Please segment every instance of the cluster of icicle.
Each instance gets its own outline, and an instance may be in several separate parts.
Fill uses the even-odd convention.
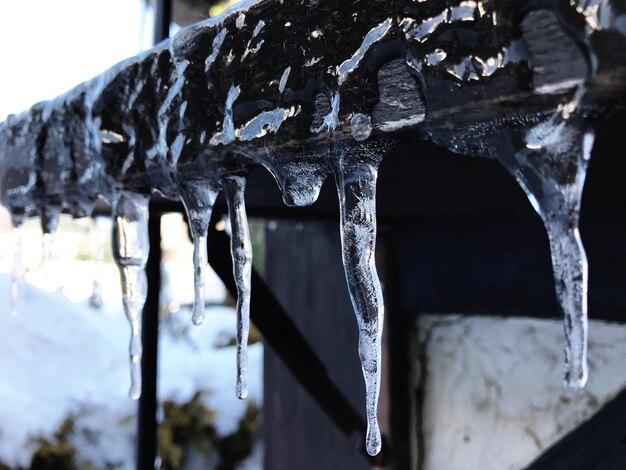
[[[348,284],[359,322],[360,335],[359,351],[367,386],[368,448],[371,454],[379,453],[381,442],[377,422],[376,411],[380,381],[381,331],[383,316],[383,299],[374,261],[374,250],[376,237],[375,186],[377,171],[376,162],[353,162],[341,157],[338,175],[338,187],[341,198],[341,229],[343,245],[343,256]],[[131,329],[130,347],[131,381],[130,396],[135,400],[141,395],[141,312],[146,299],[147,287],[145,268],[149,251],[148,232],[148,196],[120,189],[112,194],[113,218],[113,257],[120,270],[123,304]],[[234,276],[238,294],[237,311],[237,396],[243,399],[248,395],[247,374],[247,345],[250,320],[250,306],[252,250],[244,199],[246,180],[244,176],[232,175],[221,180],[219,186],[225,193],[230,216],[231,242]],[[192,317],[193,324],[200,325],[204,319],[205,304],[204,295],[205,269],[207,265],[207,236],[212,208],[218,194],[218,188],[199,182],[187,182],[180,185],[180,196],[185,206],[194,243],[193,255],[195,294]],[[18,290],[18,273],[20,269],[20,226],[25,215],[34,215],[37,209],[32,205],[12,212],[16,248],[11,286],[12,312],[16,314]],[[47,260],[50,256],[50,249],[60,214],[60,207],[41,207],[40,212],[44,234],[44,255]]]
[[[141,393],[141,312],[147,296],[146,264],[149,250],[147,227],[149,195],[119,186],[104,170],[101,147],[111,137],[99,127],[99,117],[90,112],[92,104],[111,78],[111,75],[79,88],[56,100],[39,104],[23,114],[11,117],[0,126],[3,163],[3,203],[12,213],[16,246],[14,263],[15,267],[11,285],[12,311],[16,312],[20,246],[19,230],[24,217],[40,214],[47,256],[62,212],[69,212],[78,217],[89,215],[98,200],[106,199],[112,207],[113,227],[112,243],[114,260],[119,267],[124,309],[131,328],[129,352],[131,371],[130,397],[137,399]],[[366,382],[367,450],[374,456],[380,451],[382,442],[377,420],[377,408],[381,371],[381,339],[384,307],[381,288],[376,271],[374,256],[376,237],[375,189],[379,158],[365,154],[364,158],[355,158],[346,149],[337,160],[336,174],[341,203],[341,231],[346,275],[360,330],[359,353]],[[247,373],[252,259],[252,250],[244,199],[247,171],[230,173],[210,180],[186,178],[177,180],[177,192],[186,210],[194,244],[193,256],[195,293],[192,320],[197,326],[203,322],[205,306],[204,293],[205,271],[207,264],[207,234],[213,206],[219,192],[224,191],[229,209],[233,268],[237,291],[237,397],[244,399],[248,393]],[[314,202],[327,173],[326,168],[311,172],[296,165],[287,171],[282,186],[286,200],[295,205]],[[64,192],[71,186],[85,189],[78,192]],[[297,172],[300,180],[289,180]],[[41,146],[42,138],[48,144]]]
[[[249,327],[252,252],[244,199],[247,175],[252,167],[262,165],[274,175],[289,205],[313,204],[325,179],[333,173],[339,196],[343,264],[359,330],[359,354],[366,384],[367,452],[376,456],[382,443],[376,416],[381,374],[381,344],[384,304],[374,258],[376,239],[376,184],[378,167],[387,144],[370,138],[373,130],[395,129],[424,120],[423,114],[395,123],[372,123],[372,117],[357,112],[340,119],[340,91],[316,95],[311,134],[332,133],[340,127],[349,128],[352,139],[324,147],[322,157],[273,154],[262,146],[253,154],[242,157],[219,151],[235,141],[247,142],[278,131],[284,121],[302,113],[296,105],[262,112],[235,130],[232,106],[242,90],[233,85],[225,98],[220,132],[190,136],[180,132],[186,107],[196,105],[182,98],[189,70],[202,74],[215,62],[226,33],[216,33],[212,42],[213,51],[201,65],[176,57],[171,45],[177,42],[183,51],[191,31],[123,63],[55,100],[39,104],[0,125],[0,173],[2,203],[12,212],[18,248],[19,227],[24,217],[39,213],[48,247],[62,210],[77,216],[88,216],[99,199],[108,199],[113,211],[113,255],[121,274],[124,309],[130,325],[131,397],[138,398],[141,392],[141,313],[146,297],[145,267],[149,250],[147,232],[149,191],[158,191],[172,198],[179,198],[185,206],[194,243],[194,272],[195,294],[192,322],[200,325],[204,317],[204,287],[207,258],[207,233],[214,203],[221,190],[226,196],[230,217],[234,279],[237,287],[237,397],[247,397],[247,345]],[[580,200],[593,134],[573,131],[568,122],[579,100],[579,96],[542,122],[525,127],[523,148],[511,152],[505,147],[490,155],[496,144],[483,152],[454,136],[445,144],[452,150],[497,158],[512,173],[528,195],[548,228],[559,300],[566,317],[566,385],[575,388],[583,386],[587,377],[586,362],[586,261],[578,232]],[[339,86],[357,68],[370,47],[394,29],[390,18],[372,29],[354,54],[336,68]],[[184,150],[192,140],[198,148],[211,147],[216,153],[193,160]],[[145,181],[130,188],[121,184],[139,166]],[[292,67],[284,72],[277,89],[283,93]],[[490,137],[475,133],[466,139],[485,139],[480,148],[487,148]],[[11,290],[15,306],[18,280],[14,274]],[[264,25],[259,22],[252,37],[256,37]],[[16,273],[20,249],[16,249]]]

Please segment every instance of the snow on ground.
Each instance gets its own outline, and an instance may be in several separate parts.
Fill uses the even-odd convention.
[[[40,434],[50,436],[65,416],[83,406],[101,405],[109,413],[122,417],[131,415],[137,405],[127,398],[128,377],[127,358],[128,327],[120,309],[109,306],[97,313],[89,309],[86,303],[72,303],[59,292],[48,293],[24,281],[20,286],[20,314],[13,318],[6,310],[0,314],[0,328],[4,337],[0,344],[0,374],[3,378],[0,385],[0,459],[11,465],[28,463],[33,446],[29,439]],[[8,297],[8,276],[3,274],[0,278],[0,285],[5,293],[2,298]],[[129,445],[118,443],[122,453]]]
[[[39,435],[50,437],[68,413],[75,413],[79,429],[87,428],[97,433],[84,439],[79,452],[94,462],[121,462],[124,468],[133,468],[136,403],[128,398],[129,378],[128,353],[129,328],[123,312],[116,268],[110,264],[100,266],[90,261],[62,260],[57,258],[49,265],[47,278],[43,270],[30,270],[20,282],[19,315],[13,318],[9,313],[9,273],[0,273],[0,364],[0,460],[10,465],[27,465],[35,445],[31,439]],[[227,345],[235,335],[236,316],[233,309],[225,307],[209,307],[204,325],[196,327],[191,324],[189,308],[183,307],[162,323],[160,334],[159,397],[181,403],[188,402],[198,390],[206,391],[205,405],[217,412],[215,424],[219,434],[228,434],[234,431],[249,402],[262,404],[262,344],[250,346],[249,369],[250,394],[247,401],[239,401],[235,395],[236,372],[234,347]],[[178,305],[188,304],[189,289],[180,287],[193,279],[191,264],[172,259],[164,265],[165,279],[170,279],[173,288],[166,288],[168,302]],[[94,274],[101,268],[104,304],[99,310],[89,306],[88,301]],[[0,235],[0,270],[6,270],[10,256],[5,247],[11,246],[10,236]],[[224,287],[214,283],[207,290],[208,298],[216,301],[224,298]],[[260,468],[260,459],[257,454],[253,462],[244,468]]]

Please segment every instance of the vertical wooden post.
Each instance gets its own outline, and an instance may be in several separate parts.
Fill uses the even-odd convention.
[[[154,470],[158,447],[157,434],[157,408],[158,404],[157,393],[159,298],[161,283],[160,265],[161,261],[161,238],[160,234],[161,214],[155,203],[151,201],[150,205],[149,228],[150,251],[146,268],[148,287],[147,299],[142,313],[142,332],[143,354],[141,367],[142,377],[142,393],[138,405],[137,463],[137,470]]]
[[[138,405],[137,462],[137,470],[153,470],[158,455],[157,422],[157,409],[158,405],[157,386],[158,355],[159,313],[159,300],[161,285],[161,274],[160,270],[161,260],[161,212],[157,207],[157,202],[150,202],[149,231],[150,251],[146,269],[148,284],[148,293],[142,316],[142,334],[143,354],[141,367],[142,379],[142,393]],[[153,41],[155,45],[168,37],[172,14],[172,0],[155,0],[155,17]]]
[[[172,19],[172,0],[155,0],[155,18],[153,40],[154,44],[157,44],[169,37],[170,26]]]

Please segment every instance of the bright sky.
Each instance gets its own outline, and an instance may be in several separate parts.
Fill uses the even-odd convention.
[[[152,29],[152,15],[150,11],[144,11],[142,0],[0,0],[0,122],[9,114],[23,111],[38,101],[50,99],[93,77],[119,61],[134,55],[150,44]]]

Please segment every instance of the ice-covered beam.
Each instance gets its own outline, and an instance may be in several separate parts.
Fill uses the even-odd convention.
[[[374,192],[377,166],[385,151],[399,141],[432,140],[457,153],[492,158],[503,164],[527,194],[549,232],[557,291],[565,318],[567,387],[581,387],[586,381],[586,259],[578,232],[580,202],[597,116],[626,103],[626,4],[624,0],[517,1],[399,0],[351,1],[247,0],[233,6],[222,15],[183,29],[171,40],[115,66],[103,74],[50,102],[42,103],[0,125],[0,197],[18,222],[24,214],[40,213],[50,227],[61,208],[82,217],[100,198],[142,206],[146,196],[157,190],[172,199],[182,199],[188,211],[196,244],[196,322],[201,321],[204,256],[200,250],[215,196],[223,187],[230,196],[240,300],[242,325],[247,317],[247,251],[241,194],[246,176],[253,167],[263,166],[273,174],[288,205],[300,206],[314,203],[326,178],[335,175],[341,203],[343,252],[347,278],[361,330],[361,359],[368,384],[369,452],[376,453],[379,445],[375,421],[383,305],[372,256],[376,233]]]

